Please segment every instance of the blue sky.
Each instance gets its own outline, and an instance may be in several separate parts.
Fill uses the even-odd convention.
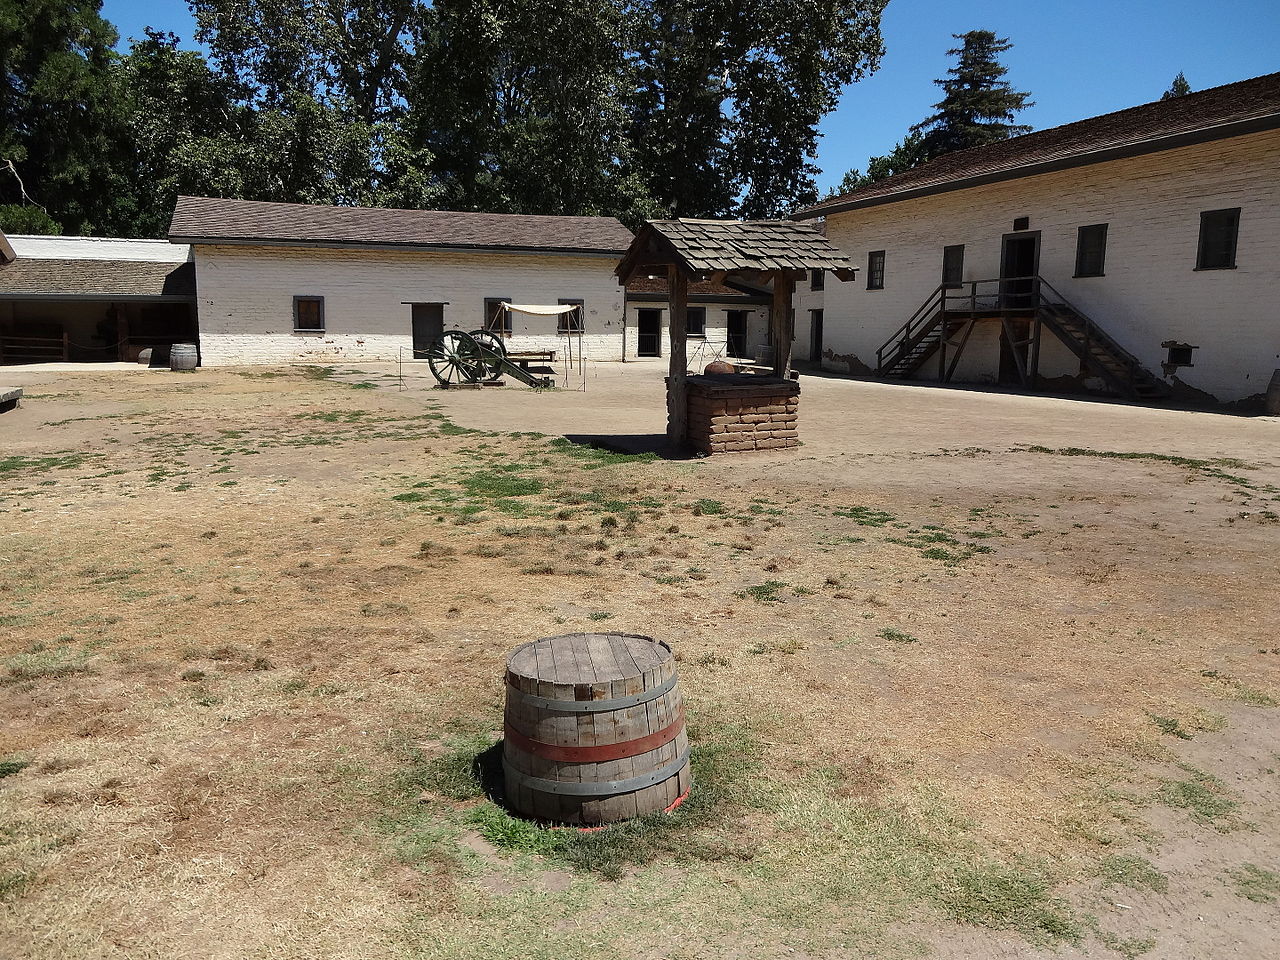
[[[940,92],[931,80],[943,76],[951,61],[944,52],[954,44],[950,34],[989,28],[1015,43],[1003,58],[1015,87],[1032,92],[1036,105],[1021,116],[1022,121],[1041,129],[1158,99],[1178,70],[1184,71],[1193,88],[1201,89],[1280,70],[1280,0],[1070,0],[890,0],[882,22],[887,52],[878,73],[846,89],[839,108],[824,120],[818,162],[823,171],[818,183],[824,189],[835,184],[849,167],[865,168],[867,157],[888,151],[910,126],[928,115]],[[140,35],[145,25],[170,30],[190,43],[194,23],[184,0],[104,0],[103,12],[125,39]]]

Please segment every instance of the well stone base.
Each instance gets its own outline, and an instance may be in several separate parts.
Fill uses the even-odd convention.
[[[688,440],[695,449],[705,454],[779,449],[798,446],[798,406],[800,389],[799,382],[772,377],[742,374],[692,376],[687,378],[688,404]]]

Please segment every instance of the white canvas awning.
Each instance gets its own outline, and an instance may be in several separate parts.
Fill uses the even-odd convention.
[[[544,305],[504,303],[501,305],[509,311],[546,316],[562,315],[578,310],[578,305],[571,304]]]

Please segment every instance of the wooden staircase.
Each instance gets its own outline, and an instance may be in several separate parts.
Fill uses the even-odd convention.
[[[1039,277],[970,281],[958,287],[939,286],[912,316],[877,352],[877,372],[885,378],[907,379],[939,352],[939,380],[949,382],[976,322],[991,320],[1002,322],[1007,339],[1014,342],[1014,320],[1031,327],[1030,337],[1016,342],[1015,347],[1028,353],[1030,358],[1017,360],[1022,385],[1033,389],[1038,379],[1039,347],[1042,328],[1047,328],[1081,360],[1083,369],[1103,380],[1111,391],[1127,398],[1150,402],[1167,398],[1169,388],[1091,319],[1068,302],[1048,282]],[[1020,284],[1016,294],[1007,293],[1013,283]]]

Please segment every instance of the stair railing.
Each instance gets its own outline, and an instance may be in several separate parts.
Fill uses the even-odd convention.
[[[1126,370],[1126,375],[1124,385],[1132,389],[1146,372],[1140,361],[1116,341],[1087,314],[1078,308],[1049,283],[1040,277],[1039,281],[1040,295],[1039,307],[1064,307],[1072,313],[1082,328],[1083,336],[1083,348],[1086,356],[1092,361],[1091,342],[1096,341],[1102,344],[1114,357],[1122,362]],[[1095,364],[1103,370],[1104,379],[1108,379],[1108,372],[1101,365]],[[1052,301],[1045,295],[1046,291],[1053,296]]]
[[[941,284],[932,291],[926,300],[904,324],[896,330],[877,351],[877,370],[884,370],[886,357],[896,357],[906,350],[919,334],[932,320],[935,312],[943,309],[946,296],[946,285]]]

